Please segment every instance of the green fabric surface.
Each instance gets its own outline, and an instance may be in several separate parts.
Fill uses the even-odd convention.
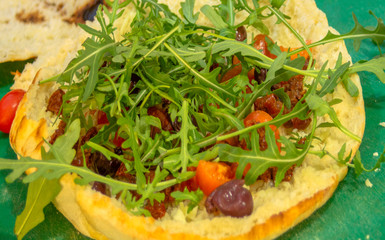
[[[340,184],[333,197],[321,208],[306,220],[283,235],[278,239],[381,239],[385,239],[385,169],[355,177],[354,170],[350,169],[347,176]],[[365,166],[373,166],[376,160],[373,156],[374,152],[382,152],[385,145],[385,128],[380,126],[379,122],[385,122],[385,86],[376,79],[374,75],[363,72],[360,76],[363,86],[367,120],[364,138],[360,150]],[[354,25],[352,15],[353,11],[357,16],[359,22],[365,26],[377,24],[375,18],[367,13],[371,9],[378,17],[385,18],[385,3],[381,0],[354,1],[350,0],[316,0],[317,4],[326,14],[329,20],[329,24],[341,33],[347,33]],[[0,171],[0,239],[16,239],[13,229],[16,216],[22,211],[25,201],[27,187],[19,180],[11,184],[6,184],[4,178],[10,171]],[[46,220],[27,235],[24,239],[88,239],[76,231],[72,226],[51,204],[45,210]],[[352,41],[347,41],[347,47],[354,63],[360,59],[368,59],[378,55],[378,49],[369,41],[364,40],[358,53],[353,50]],[[16,158],[8,142],[8,135],[0,133],[0,158]],[[9,90],[9,78],[0,73],[0,98]],[[365,184],[367,178],[374,185],[370,189]],[[4,65],[0,64],[1,71],[9,67]],[[382,51],[385,52],[385,44],[382,44]]]

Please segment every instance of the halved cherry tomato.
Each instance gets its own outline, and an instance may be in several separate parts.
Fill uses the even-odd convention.
[[[273,119],[269,114],[263,111],[259,110],[252,112],[244,119],[244,123],[245,127],[248,127],[256,124],[259,123],[270,121]],[[277,141],[280,137],[279,131],[275,125],[269,125],[269,126],[273,131],[275,135],[276,141],[276,145],[277,145],[279,151],[281,151],[281,143]],[[243,176],[245,176],[251,167],[249,163],[245,168],[243,174]]]
[[[299,56],[297,55],[304,57],[305,59],[309,59],[309,55],[307,51],[305,50],[302,51],[294,55],[291,55],[291,60],[293,60]],[[287,48],[280,46],[280,50],[283,51],[281,52],[288,51],[288,48]],[[307,40],[306,43],[308,45],[312,42],[309,40]],[[291,48],[291,51],[298,49],[299,48]],[[311,53],[313,49],[311,47],[310,49]]]
[[[242,72],[242,66],[240,60],[235,56],[233,56],[232,64],[233,64],[232,68],[225,73],[221,79],[220,82],[226,82],[226,81],[231,79],[238,75]]]
[[[230,166],[225,164],[226,163],[214,162],[200,160],[196,170],[196,178],[198,185],[205,195],[209,196],[213,190],[234,178],[233,172]]]
[[[5,133],[9,133],[13,120],[14,120],[17,108],[25,93],[25,91],[20,89],[16,89],[9,92],[0,100],[0,131]]]
[[[267,37],[273,42],[267,35],[261,34],[255,35],[253,47],[257,49],[257,50],[261,50],[263,54],[273,59],[275,59],[277,56],[271,53],[268,48],[268,45],[265,38]],[[233,68],[226,72],[224,76],[222,77],[221,82],[224,82],[238,75],[242,72],[242,66],[240,61],[235,55],[232,60]],[[248,73],[248,77],[250,82],[254,79],[254,69],[251,69]]]
[[[268,48],[268,45],[265,38],[267,37],[268,38],[273,42],[267,35],[261,34],[259,34],[254,37],[254,43],[253,45],[255,49],[261,50],[264,55],[273,59],[275,59],[277,56],[271,53]]]
[[[248,127],[256,124],[265,122],[270,121],[273,119],[269,114],[263,111],[259,110],[252,112],[244,119],[244,123],[245,127]],[[276,139],[279,139],[280,137],[279,131],[275,125],[269,125],[269,127],[273,130]],[[281,143],[277,141],[276,142],[276,143],[280,152],[281,147]]]

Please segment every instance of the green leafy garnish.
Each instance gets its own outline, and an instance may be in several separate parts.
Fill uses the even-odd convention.
[[[49,180],[43,177],[41,177],[36,180],[30,183],[28,187],[28,191],[25,208],[21,214],[17,216],[15,224],[15,233],[19,239],[23,239],[24,236],[32,229],[40,223],[44,221],[44,213],[43,211],[46,206],[53,201],[61,189],[58,179]]]
[[[204,195],[202,191],[199,189],[196,191],[192,191],[190,192],[186,187],[183,192],[179,191],[172,192],[171,195],[177,201],[183,201],[187,200],[189,201],[188,208],[187,212],[189,213],[193,209],[198,206],[202,199]]]

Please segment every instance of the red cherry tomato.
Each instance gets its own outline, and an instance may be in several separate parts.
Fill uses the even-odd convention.
[[[245,127],[248,127],[256,124],[259,123],[270,121],[273,119],[269,114],[263,111],[258,110],[251,113],[244,119],[244,123]],[[270,128],[274,131],[275,137],[277,139],[281,138],[280,137],[279,131],[275,125],[269,125]],[[250,164],[247,164],[242,175],[245,176],[251,167]],[[279,151],[281,151],[281,143],[277,141],[276,140],[276,145],[277,145]]]
[[[254,45],[253,43],[254,48],[259,49],[257,50],[262,50],[262,52],[264,55],[273,59],[275,59],[277,56],[271,53],[268,49],[268,45],[265,39],[267,37],[273,42],[269,37],[263,34],[259,34],[255,36],[254,41]]]
[[[221,82],[226,82],[228,80],[233,78],[238,75],[242,72],[242,66],[240,61],[235,55],[232,60],[233,66],[230,70],[225,73],[221,79]]]
[[[307,51],[305,50],[302,51],[297,54],[290,56],[291,60],[293,60],[299,56],[301,56],[305,58],[305,59],[309,59],[309,55]],[[280,50],[283,51],[281,52],[288,51],[288,48],[287,48],[280,46]],[[311,44],[311,42],[312,41],[308,40],[306,42],[307,45]],[[296,48],[291,48],[291,51],[298,49]],[[310,50],[313,54],[313,49],[311,48],[310,49]]]
[[[116,131],[115,134],[113,141],[113,144],[118,147],[122,147],[123,142],[127,140],[123,138],[118,135],[118,131]]]
[[[5,133],[9,133],[10,131],[11,126],[14,119],[17,108],[25,93],[25,91],[18,89],[11,91],[4,96],[0,101],[0,131]]]
[[[244,123],[245,127],[248,127],[254,125],[258,123],[261,123],[273,120],[273,118],[267,113],[263,111],[259,110],[252,112],[244,119]],[[280,137],[279,131],[275,125],[269,125],[269,127],[273,130],[276,139],[279,139]],[[281,143],[280,143],[276,141],[279,151],[281,147]]]
[[[97,113],[97,121],[99,125],[108,125],[109,123],[107,116],[108,115],[104,112],[100,110]]]
[[[227,182],[234,178],[233,173],[230,166],[220,162],[212,162],[208,161],[200,160],[197,167],[196,172],[196,180],[200,189],[201,189],[206,196],[209,196],[214,189]]]

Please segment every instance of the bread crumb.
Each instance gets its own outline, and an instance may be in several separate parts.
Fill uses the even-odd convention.
[[[365,184],[366,186],[371,188],[373,185],[368,178],[367,180],[366,178]]]
[[[379,153],[378,152],[374,152],[373,155],[374,157],[378,157],[379,155]]]
[[[370,239],[370,235],[366,235],[366,239],[369,240]]]
[[[385,122],[380,122],[379,125],[383,127],[385,127]]]
[[[378,168],[377,168],[373,171],[378,172],[382,169]]]

